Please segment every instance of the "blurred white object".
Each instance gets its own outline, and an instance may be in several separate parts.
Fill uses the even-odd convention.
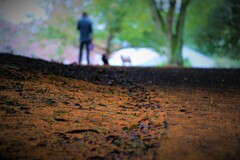
[[[185,58],[189,60],[192,66],[192,67],[201,68],[213,68],[215,67],[215,63],[213,59],[198,52],[192,49],[185,46],[184,46],[182,51],[183,53],[183,58]]]
[[[151,66],[155,66],[169,62],[168,61],[168,57],[165,55],[161,55],[153,50],[149,48],[126,48],[117,51],[111,54],[109,61],[109,64],[113,66],[120,66],[125,65],[124,61],[122,60],[126,59],[130,59],[131,63],[131,66],[146,66],[144,67]],[[182,51],[183,57],[184,59],[188,59],[192,66],[192,67],[199,68],[213,68],[215,67],[215,63],[214,59],[211,58],[188,47],[184,46]]]
[[[157,64],[162,63],[161,62],[161,57],[158,53],[151,49],[147,48],[124,48],[126,49],[122,49],[115,52],[111,55],[109,60],[109,64],[115,66],[122,66],[125,60],[127,63],[125,64],[129,64],[132,66],[152,66],[157,65],[153,63],[152,63],[148,65],[144,65],[149,61],[151,61],[154,59],[158,59]],[[129,62],[130,60],[130,64]]]

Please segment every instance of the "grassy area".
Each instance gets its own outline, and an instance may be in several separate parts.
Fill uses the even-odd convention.
[[[225,57],[213,57],[216,63],[216,67],[219,68],[240,68],[240,59],[235,59],[235,60]]]

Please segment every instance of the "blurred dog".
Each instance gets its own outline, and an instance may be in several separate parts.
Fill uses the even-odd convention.
[[[105,65],[109,65],[107,56],[106,55],[102,55],[102,60],[104,64]]]
[[[125,56],[121,55],[122,64],[124,65],[127,64],[131,65],[131,60],[129,56]]]

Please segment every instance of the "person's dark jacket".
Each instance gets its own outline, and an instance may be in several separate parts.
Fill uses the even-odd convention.
[[[92,24],[91,20],[87,17],[82,17],[82,18],[78,20],[77,27],[78,31],[79,29],[80,34],[79,41],[82,42],[86,42],[91,41],[92,31]]]

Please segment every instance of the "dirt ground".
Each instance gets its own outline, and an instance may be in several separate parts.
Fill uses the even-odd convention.
[[[23,159],[36,160],[73,159],[80,160],[85,159],[89,160],[114,159],[144,159],[149,160],[154,159],[159,160],[163,159],[204,160],[225,160],[240,159],[240,70],[210,69],[158,68],[146,68],[95,66],[81,66],[73,65],[65,66],[61,64],[53,63],[0,53],[0,159]]]

